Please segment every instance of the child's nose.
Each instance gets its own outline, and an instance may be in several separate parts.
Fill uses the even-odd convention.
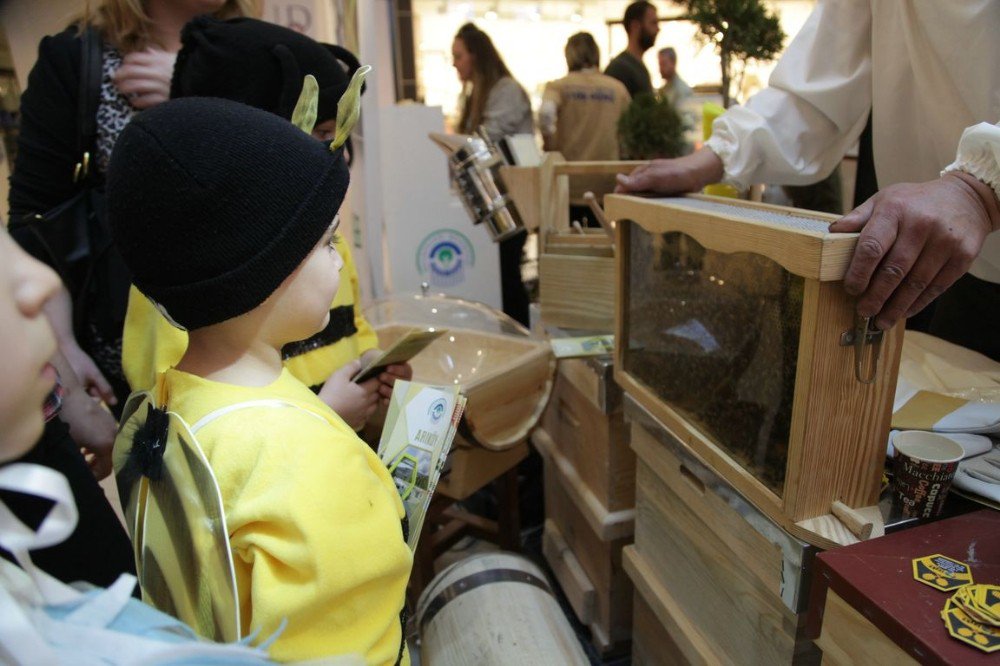
[[[15,293],[15,298],[19,308],[25,316],[34,316],[40,313],[47,302],[54,297],[61,285],[60,279],[56,273],[47,266],[23,252],[20,248],[16,248],[17,256],[15,260],[19,264],[18,271],[20,276]]]

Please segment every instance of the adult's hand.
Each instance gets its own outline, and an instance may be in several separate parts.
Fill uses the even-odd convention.
[[[844,280],[845,291],[858,297],[857,311],[860,316],[875,317],[875,325],[882,330],[892,327],[900,318],[914,316],[962,276],[979,253],[987,234],[1000,227],[1000,206],[991,188],[970,175],[960,172],[951,172],[936,180],[917,184],[898,184],[885,188],[847,215],[830,226],[830,232],[860,232],[859,240]]]
[[[64,352],[58,350],[51,360],[58,371],[64,391],[59,417],[69,427],[70,435],[73,439],[84,451],[89,466],[97,479],[101,480],[111,472],[112,463],[111,456],[117,429],[117,422],[113,415],[99,403],[99,397],[90,395],[80,381],[76,372]],[[88,357],[81,350],[80,354],[89,361]],[[100,375],[95,366],[94,371]]]
[[[117,422],[113,415],[96,400],[82,391],[76,390],[67,390],[59,416],[69,427],[71,437],[84,451],[90,469],[98,480],[105,478],[112,470],[112,452],[117,429]]]
[[[350,426],[356,430],[361,429],[378,406],[380,381],[377,377],[358,384],[350,380],[362,367],[360,361],[355,360],[336,371],[326,381],[318,394],[319,398],[329,406]]]
[[[663,194],[676,194],[698,191],[706,185],[718,182],[722,179],[724,171],[722,160],[709,148],[703,148],[698,151],[683,157],[672,159],[657,159],[637,168],[627,175],[619,174],[615,191],[619,193],[642,192],[651,192]]]
[[[149,46],[146,50],[126,54],[123,58],[123,63],[113,76],[114,83],[119,90],[129,101],[133,107],[140,110],[152,107],[169,99],[171,82],[177,54]]]
[[[73,343],[63,345],[59,348],[79,382],[84,392],[93,398],[102,400],[109,405],[117,405],[117,400],[110,385],[89,355],[85,352],[73,340]]]

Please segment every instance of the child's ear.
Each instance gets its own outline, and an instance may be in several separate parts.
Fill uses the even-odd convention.
[[[290,118],[297,102],[302,89],[303,75],[297,61],[292,53],[285,45],[279,44],[272,49],[272,53],[278,61],[281,69],[282,81],[276,112],[282,117]]]

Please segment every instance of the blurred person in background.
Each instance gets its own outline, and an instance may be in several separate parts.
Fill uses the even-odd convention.
[[[680,107],[682,103],[693,95],[692,89],[680,76],[677,72],[677,53],[673,47],[665,47],[658,52],[659,71],[665,82],[659,93],[676,107]]]
[[[565,47],[565,55],[569,73],[564,77],[546,84],[538,117],[546,151],[559,151],[569,161],[586,161],[590,160],[615,161],[620,159],[617,125],[618,121],[631,99],[624,85],[616,79],[601,73],[598,68],[600,56],[597,44],[589,33],[581,32],[569,37]],[[580,176],[570,179],[571,220],[586,221],[588,226],[597,226],[597,222],[583,198],[583,194],[588,191],[599,193],[610,192],[614,186],[614,177],[598,175],[588,177]]]
[[[604,73],[622,82],[632,98],[643,93],[653,94],[654,90],[649,72],[642,60],[643,54],[653,46],[659,32],[658,17],[655,6],[645,0],[629,4],[623,16],[622,24],[628,36],[628,44],[625,50],[611,60]]]
[[[470,22],[459,28],[452,45],[453,64],[464,89],[459,103],[460,115],[457,131],[463,134],[471,134],[481,127],[494,143],[504,137],[516,134],[534,134],[534,125],[530,101],[524,89],[512,76],[489,36]],[[526,327],[530,326],[529,317],[529,298],[522,279],[520,267],[527,234],[522,233],[499,243],[503,311]]]

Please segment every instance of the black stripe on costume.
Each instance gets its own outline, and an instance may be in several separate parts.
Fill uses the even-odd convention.
[[[324,346],[328,346],[357,333],[353,304],[331,308],[329,322],[323,330],[307,339],[287,344],[282,349],[283,361],[296,357]]]

